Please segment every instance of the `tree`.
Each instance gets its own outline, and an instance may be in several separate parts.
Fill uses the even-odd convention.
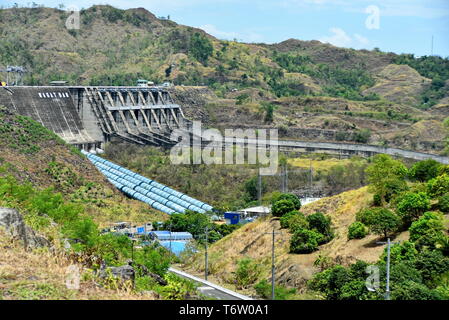
[[[365,237],[368,233],[368,228],[361,222],[356,221],[349,226],[348,231],[348,238],[349,240],[354,239],[361,239]]]
[[[360,222],[367,226],[371,225],[372,222],[376,213],[376,210],[378,210],[378,208],[367,208],[360,210],[356,215],[356,221]]]
[[[190,43],[190,51],[195,58],[196,59],[200,62],[204,64],[213,53],[213,46],[210,40],[205,36],[200,34],[201,33],[196,32],[191,38]]]
[[[410,241],[414,241],[418,248],[428,247],[429,248],[434,249],[439,241],[441,241],[444,236],[443,232],[444,228],[443,222],[441,214],[434,212],[426,212],[423,216],[416,221],[412,223],[409,229],[410,233]]]
[[[438,207],[441,212],[445,213],[449,213],[449,193],[446,194],[442,196],[438,199]]]
[[[246,181],[244,186],[246,195],[247,201],[253,201],[258,199],[258,177],[256,176]],[[266,190],[266,185],[264,180],[263,179],[261,185],[262,190]]]
[[[309,225],[309,229],[314,230],[323,235],[323,237],[319,243],[320,244],[327,242],[331,240],[333,236],[331,225],[331,221],[330,217],[326,216],[322,213],[321,212],[317,212],[315,213],[307,216],[307,221]]]
[[[308,229],[309,225],[306,218],[303,213],[300,212],[295,210],[283,215],[280,219],[280,223],[282,228],[288,228],[292,231],[293,231],[298,228],[304,228]]]
[[[301,207],[301,202],[299,198],[295,194],[287,193],[277,193],[275,194],[274,194],[271,200],[271,204],[274,205],[277,201],[282,200],[288,200],[294,203],[295,207],[295,210],[299,210]]]
[[[323,235],[313,230],[301,229],[297,229],[294,233],[290,241],[290,253],[310,253],[317,250],[320,242],[322,241]]]
[[[387,237],[389,233],[391,233],[397,230],[400,224],[400,218],[390,210],[383,208],[376,208],[372,217],[372,219],[369,225],[370,230],[374,233],[380,235]]]
[[[373,157],[373,162],[366,170],[371,191],[379,195],[381,198],[383,204],[391,199],[391,196],[408,188],[404,179],[407,173],[407,169],[401,161],[394,160],[389,156],[384,154],[380,154]]]
[[[428,193],[432,196],[440,196],[448,192],[449,188],[449,176],[448,174],[444,174],[428,181],[427,185]]]
[[[415,262],[415,266],[417,270],[421,273],[424,283],[431,287],[436,287],[440,279],[449,273],[449,258],[444,256],[439,250],[425,250],[419,254]]]
[[[295,210],[295,205],[292,201],[288,200],[279,200],[272,206],[271,211],[271,212],[273,216],[282,217],[283,215]]]
[[[418,251],[417,251],[414,243],[409,241],[405,241],[402,243],[393,245],[390,249],[390,260],[392,264],[396,264],[400,262],[405,261],[414,262],[418,255]],[[380,262],[383,264],[386,264],[387,258],[387,250],[386,246],[380,258]]]
[[[420,161],[414,164],[410,170],[409,172],[409,176],[414,179],[423,182],[427,181],[434,178],[438,176],[438,174],[439,170],[442,165],[438,162],[432,159],[427,159],[429,160]]]
[[[436,291],[430,289],[423,284],[412,281],[406,281],[396,286],[392,293],[392,300],[441,300],[441,295]]]
[[[397,205],[397,211],[399,215],[402,219],[405,225],[409,225],[420,216],[425,212],[430,209],[430,200],[427,194],[423,192],[415,193],[409,192],[402,196],[401,197]]]
[[[355,142],[363,143],[367,143],[369,140],[371,136],[371,130],[367,129],[363,129],[355,132],[354,137],[355,138],[353,138]]]
[[[261,106],[261,111],[262,109],[265,113],[265,116],[264,121],[268,123],[274,122],[273,121],[273,117],[274,111],[276,108],[277,107],[273,104],[268,102],[262,102],[260,108]]]

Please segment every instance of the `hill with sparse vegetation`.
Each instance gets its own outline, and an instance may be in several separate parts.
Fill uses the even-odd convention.
[[[419,137],[419,126],[427,126],[428,121],[436,121],[438,127],[449,114],[449,86],[448,59],[435,56],[414,57],[410,54],[399,55],[378,50],[359,50],[339,48],[316,41],[304,41],[293,39],[271,45],[219,40],[199,29],[181,25],[173,21],[158,18],[143,8],[121,10],[107,5],[95,6],[81,10],[80,30],[70,30],[64,27],[69,14],[61,8],[52,9],[35,5],[27,8],[15,6],[0,10],[0,65],[23,65],[30,71],[24,78],[25,84],[46,85],[52,80],[66,80],[73,85],[134,85],[137,79],[144,78],[158,83],[169,81],[179,86],[175,90],[185,91],[187,86],[208,86],[203,103],[197,101],[193,114],[216,127],[226,127],[241,126],[278,127],[282,138],[345,141],[395,146],[438,153],[444,152],[447,132],[441,130],[427,137]]]

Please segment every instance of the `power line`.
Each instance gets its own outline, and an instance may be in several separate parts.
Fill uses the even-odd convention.
[[[281,234],[280,232],[276,233],[274,228],[273,226],[273,231],[269,233],[263,233],[266,234],[271,234],[272,236],[272,280],[272,300],[275,300],[275,235],[277,234]]]
[[[390,257],[391,245],[393,244],[397,244],[400,242],[391,243],[390,238],[389,239],[388,237],[387,242],[376,242],[379,244],[387,244],[387,257],[386,276],[386,289],[385,298],[386,300],[390,300]]]

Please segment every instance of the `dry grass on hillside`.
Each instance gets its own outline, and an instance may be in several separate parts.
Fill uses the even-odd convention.
[[[0,229],[0,300],[153,300],[153,296],[136,293],[131,290],[120,289],[118,290],[107,289],[99,286],[92,280],[83,280],[81,277],[80,290],[71,290],[66,287],[67,269],[72,263],[62,254],[53,254],[45,249],[36,249],[33,251],[25,251],[20,243],[10,240]]]

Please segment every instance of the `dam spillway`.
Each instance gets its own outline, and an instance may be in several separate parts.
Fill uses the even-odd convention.
[[[114,139],[118,139],[142,145],[171,146],[176,142],[170,140],[170,134],[172,130],[185,126],[188,121],[184,117],[181,107],[172,100],[169,92],[163,88],[155,87],[117,87],[103,86],[97,87],[75,86],[14,86],[0,88],[0,104],[22,115],[30,117],[57,134],[68,143],[76,146],[84,150],[102,148],[104,143]]]

